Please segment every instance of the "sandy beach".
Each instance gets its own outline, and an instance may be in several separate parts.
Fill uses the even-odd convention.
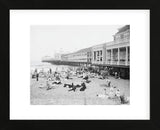
[[[104,94],[104,88],[106,88],[106,91],[109,91],[109,88],[105,86],[106,84],[106,79],[90,78],[91,82],[86,84],[87,89],[84,91],[79,91],[79,89],[76,89],[76,91],[67,91],[70,89],[62,86],[64,86],[64,83],[69,83],[80,84],[82,79],[83,78],[72,77],[72,79],[66,80],[62,80],[62,84],[58,85],[53,85],[55,86],[51,89],[47,90],[46,81],[46,79],[44,78],[39,78],[39,81],[36,81],[36,79],[31,79],[30,92],[30,101],[31,105],[116,105],[120,104],[119,100],[117,99],[106,99],[108,98],[103,99],[99,97],[95,96],[98,94]],[[120,89],[120,92],[125,94],[125,96],[129,97],[130,95],[129,96],[130,89],[129,80],[120,79],[116,79],[113,77],[109,77],[110,81],[111,79],[111,84],[115,86]]]

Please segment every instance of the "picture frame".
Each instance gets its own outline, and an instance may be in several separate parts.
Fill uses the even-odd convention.
[[[106,129],[104,128],[121,129],[153,129],[157,130],[160,126],[159,125],[159,119],[158,102],[156,102],[156,99],[159,99],[158,91],[153,88],[155,87],[150,87],[150,92],[151,96],[150,103],[150,120],[93,120],[37,120],[22,120],[24,121],[16,120],[10,120],[9,118],[10,114],[9,109],[10,111],[10,98],[9,100],[10,94],[10,56],[10,38],[9,31],[10,27],[9,10],[12,9],[35,9],[33,10],[39,9],[46,10],[44,9],[56,10],[54,9],[63,10],[74,10],[72,9],[81,10],[85,9],[90,10],[90,9],[99,10],[105,10],[112,9],[110,10],[125,9],[146,9],[151,11],[152,20],[151,25],[151,41],[157,41],[154,39],[158,38],[155,34],[153,39],[153,33],[155,33],[157,28],[156,27],[157,22],[158,24],[157,17],[159,16],[158,11],[158,5],[157,1],[138,2],[138,4],[133,1],[127,4],[123,4],[127,2],[119,2],[111,1],[104,4],[102,3],[91,2],[92,4],[88,1],[70,2],[69,1],[65,2],[51,1],[52,0],[45,1],[39,0],[41,1],[31,1],[33,2],[25,1],[19,1],[15,2],[7,1],[1,1],[0,4],[1,9],[0,13],[3,19],[1,25],[3,32],[1,30],[1,40],[4,42],[1,42],[2,50],[3,54],[6,56],[2,58],[2,69],[3,67],[2,73],[3,73],[2,77],[3,81],[2,82],[4,87],[2,88],[1,95],[1,99],[2,103],[1,108],[1,112],[0,114],[2,119],[1,123],[2,123],[1,129],[11,129],[16,128],[21,129],[25,128],[30,129],[41,129],[48,128],[46,129],[55,128],[71,128],[69,127],[77,128],[77,126],[81,128],[86,128],[84,127],[93,128],[99,128]],[[152,50],[150,50],[152,54],[151,61],[152,65],[156,65],[158,66],[154,60],[154,58],[156,55],[158,53],[158,48],[154,47],[154,52],[157,52],[155,55]],[[156,86],[154,78],[150,76],[150,85]],[[152,69],[152,72],[156,71],[154,70]],[[151,74],[153,77],[153,72]],[[153,47],[150,48],[153,49]]]

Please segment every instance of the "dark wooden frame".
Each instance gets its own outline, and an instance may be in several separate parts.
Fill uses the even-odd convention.
[[[159,51],[156,43],[158,42],[158,31],[159,33],[158,26],[159,26],[158,17],[160,16],[158,4],[158,0],[132,0],[126,1],[128,0],[114,1],[116,0],[110,1],[88,1],[82,0],[78,1],[52,0],[30,0],[32,1],[26,0],[0,0],[0,13],[1,21],[0,19],[1,31],[0,45],[1,53],[1,77],[2,81],[0,87],[1,85],[0,96],[0,113],[1,123],[0,127],[2,130],[15,129],[46,129],[51,128],[55,129],[64,128],[64,129],[68,128],[75,129],[80,128],[82,129],[88,127],[88,129],[120,129],[129,130],[127,129],[136,130],[134,129],[140,130],[145,129],[159,130],[160,128],[159,122],[160,122],[159,118],[160,113],[159,112],[160,108],[158,104],[159,99],[158,86],[155,81],[158,81],[155,76],[157,71],[156,70],[159,66],[156,58],[160,51]],[[9,90],[10,80],[9,76],[10,72],[10,54],[9,47],[10,49],[9,38],[9,9],[68,9],[95,9],[99,10],[99,9],[103,10],[110,9],[149,9],[151,17],[151,31],[150,29],[151,37],[152,44],[150,51],[152,55],[150,60],[152,69],[150,78],[151,82],[150,81],[152,87],[150,92],[151,96],[150,103],[150,120],[92,120],[88,121],[84,120],[64,120],[50,120],[46,121],[36,120],[9,120]],[[154,69],[152,68],[154,64]]]

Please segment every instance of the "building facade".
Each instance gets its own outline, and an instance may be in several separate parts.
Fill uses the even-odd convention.
[[[61,53],[55,53],[54,55],[54,59],[59,60],[61,60]]]
[[[63,54],[61,55],[61,59],[66,61],[81,62],[86,62],[94,64],[110,65],[114,65],[129,66],[130,64],[130,27],[131,26],[127,25],[118,30],[118,32],[114,35],[113,36],[114,40],[113,41],[101,44],[88,48],[82,49],[76,52],[67,54]]]
[[[94,46],[92,48],[92,64],[104,64],[105,56],[105,47],[104,49],[105,45],[106,44],[102,44]]]
[[[106,44],[106,56],[107,54],[106,60],[106,64],[112,65],[116,65],[129,66],[130,64],[130,26],[128,25],[125,26],[119,29],[119,31],[113,36],[114,38],[113,44]]]
[[[91,63],[91,56],[92,58],[91,52],[91,48],[84,48],[86,49],[82,49],[73,53],[65,54],[61,55],[61,59],[65,61],[78,62],[84,63],[82,62],[87,63]]]
[[[120,76],[120,77],[127,78],[127,80],[130,76],[130,26],[128,25],[125,26],[121,28],[117,30],[119,31],[112,37],[114,38],[113,43],[106,43],[106,65],[109,66],[113,67],[113,72],[118,72]]]
[[[124,76],[125,78],[124,74],[128,76],[127,77],[129,76],[130,58],[130,27],[131,26],[127,25],[120,28],[119,28],[117,33],[114,35],[113,36],[113,41],[97,45],[93,46],[88,48],[82,49],[76,52],[67,54],[63,54],[61,55],[61,59],[64,61],[77,62],[87,64],[85,63],[95,65],[100,65],[104,66],[111,67],[116,71],[121,73],[123,78]]]
[[[92,62],[92,48],[90,48],[87,52],[87,63],[91,64]]]

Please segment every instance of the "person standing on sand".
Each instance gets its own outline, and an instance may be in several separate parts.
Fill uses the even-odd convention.
[[[115,73],[115,77],[117,80],[118,76],[118,73],[116,71]]]
[[[107,79],[107,87],[110,87],[111,85],[111,80]]]
[[[34,74],[36,78],[36,81],[38,81],[39,75],[37,70],[36,68]]]
[[[35,69],[35,73],[37,73],[37,69]]]
[[[49,82],[49,80],[48,78],[46,82],[47,90],[51,89],[51,86]]]
[[[52,73],[52,69],[50,67],[49,71],[51,75]]]
[[[37,71],[36,75],[36,79],[38,82],[39,78],[39,75]]]

